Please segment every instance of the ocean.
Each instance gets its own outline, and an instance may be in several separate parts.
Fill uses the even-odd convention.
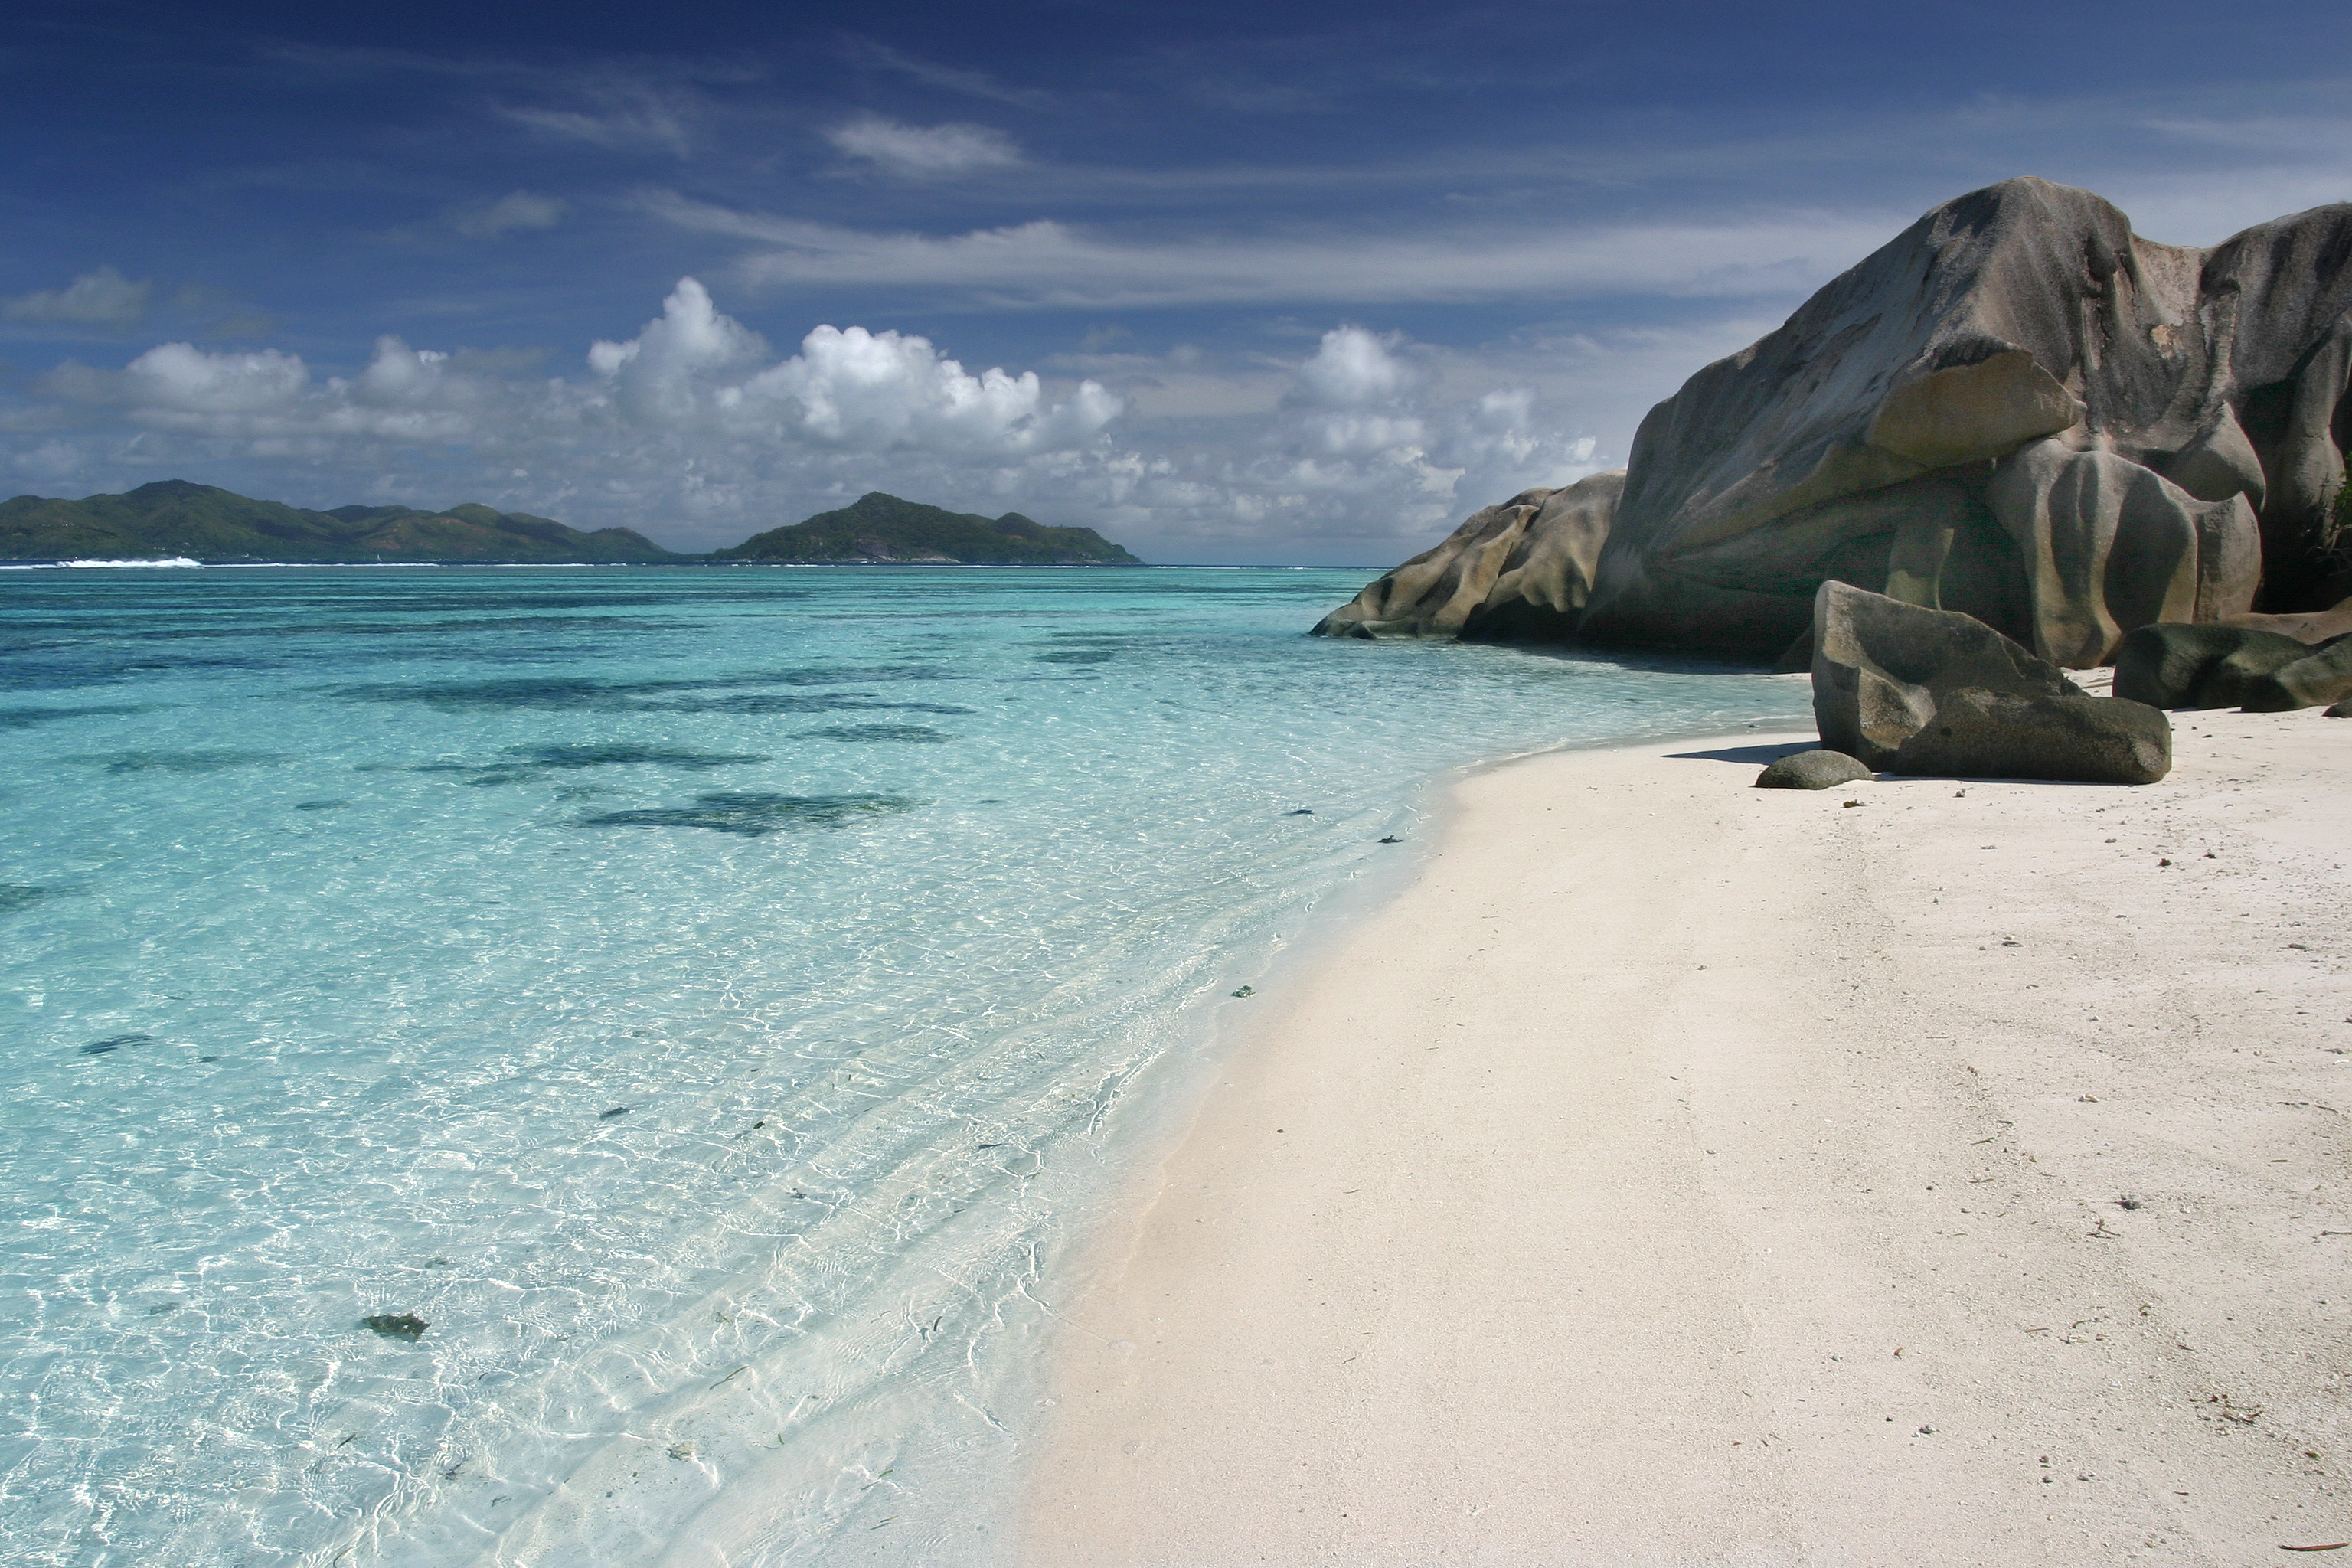
[[[990,1563],[1029,1424],[1059,1251],[1097,1208],[1153,1110],[1286,950],[1410,867],[1435,787],[1466,766],[1567,743],[1725,730],[1801,714],[1802,692],[1745,673],[1512,648],[1313,640],[1304,629],[1363,584],[1361,569],[212,568],[0,573],[0,1538],[17,1564],[281,1565]]]

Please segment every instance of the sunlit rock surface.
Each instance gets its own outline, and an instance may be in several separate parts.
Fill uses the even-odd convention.
[[[1578,538],[1606,534],[1570,593],[1548,600],[1504,583],[1542,544],[1552,492],[1534,491],[1473,519],[1443,545],[1389,575],[1317,629],[1331,635],[1485,635],[1777,656],[1807,633],[1814,589],[1833,578],[1924,606],[1964,611],[2063,667],[2098,665],[2139,625],[2318,613],[2352,594],[2352,567],[2336,554],[2347,437],[2352,437],[2352,205],[2336,204],[2256,226],[2208,251],[2145,241],[2116,207],[2088,192],[2022,177],[1947,202],[1824,289],[1765,340],[1700,372],[1643,419],[1612,515]]]
[[[1317,635],[1360,637],[1453,637],[1515,641],[1564,641],[1572,637],[1591,591],[1593,576],[1626,478],[1623,470],[1599,473],[1559,489],[1533,489],[1473,515],[1444,542],[1381,577],[1313,628]]]

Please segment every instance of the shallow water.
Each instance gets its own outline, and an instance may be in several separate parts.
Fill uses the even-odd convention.
[[[982,1562],[1027,1418],[1043,1271],[1118,1152],[1114,1110],[1331,895],[1408,854],[1421,786],[1449,768],[1570,741],[1694,731],[1789,713],[1791,693],[1756,677],[1481,647],[1320,642],[1300,633],[1362,584],[1354,570],[611,569],[24,571],[0,578],[0,1017],[10,1094],[1,1110],[0,1535],[23,1564],[257,1564],[648,1563],[686,1537],[738,1563]]]

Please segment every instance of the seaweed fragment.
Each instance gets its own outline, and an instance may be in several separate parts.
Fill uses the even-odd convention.
[[[384,1337],[399,1339],[413,1343],[430,1327],[430,1323],[413,1313],[371,1315],[361,1321],[363,1326]]]

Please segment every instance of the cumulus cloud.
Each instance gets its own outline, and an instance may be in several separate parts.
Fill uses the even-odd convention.
[[[589,350],[588,362],[619,405],[642,423],[672,426],[698,424],[838,448],[877,452],[903,448],[1009,458],[1084,443],[1118,415],[1121,401],[1095,381],[1083,381],[1066,401],[1048,405],[1038,374],[992,368],[973,375],[921,336],[820,325],[805,335],[799,354],[770,365],[765,340],[717,310],[705,287],[689,277],[665,300],[664,314],[625,342],[598,342]]]
[[[33,323],[90,326],[119,331],[135,326],[146,316],[157,289],[152,280],[131,280],[112,266],[102,266],[76,278],[64,289],[37,291],[7,299],[0,307],[5,320]]]
[[[563,199],[519,189],[493,202],[457,206],[446,210],[443,220],[458,234],[476,238],[496,238],[511,232],[547,229],[559,225],[570,208]]]
[[[1301,366],[1297,375],[1305,390],[1318,401],[1338,407],[1354,407],[1401,396],[1414,380],[1411,369],[1390,351],[1400,339],[1384,339],[1358,326],[1346,326],[1324,334],[1318,351]]]
[[[843,153],[866,161],[885,172],[903,178],[928,179],[1017,164],[1022,161],[1019,147],[1009,136],[991,127],[966,123],[948,123],[921,128],[882,116],[866,115],[824,132],[827,140]]]

